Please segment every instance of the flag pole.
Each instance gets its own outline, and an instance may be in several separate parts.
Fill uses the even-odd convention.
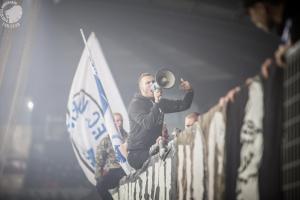
[[[81,35],[84,42],[86,49],[87,47],[88,52],[88,56],[93,69],[94,74],[97,74],[97,70],[95,68],[95,64],[93,59],[92,56],[91,52],[88,46],[87,41],[82,28],[80,28]]]
[[[87,41],[84,34],[83,30],[80,27],[80,31],[86,48],[88,52],[88,56],[93,70],[93,72],[97,79],[99,79],[95,63],[94,62],[92,55],[92,53],[88,46]],[[121,166],[126,174],[129,174],[132,170],[132,169],[128,163],[127,160],[125,163],[121,163],[121,161],[119,161]],[[112,127],[113,125],[116,130],[118,133],[118,131],[113,121],[112,111],[109,105],[108,107],[108,112],[110,117],[109,117],[108,121],[111,121]],[[109,136],[112,143],[113,145],[112,137],[109,132]],[[104,90],[102,91],[106,99],[106,95]],[[118,153],[114,147],[114,150],[117,156]],[[103,116],[105,121],[107,118]],[[102,85],[100,79],[100,85]],[[120,153],[122,157],[124,156]],[[126,158],[125,159],[126,161]]]

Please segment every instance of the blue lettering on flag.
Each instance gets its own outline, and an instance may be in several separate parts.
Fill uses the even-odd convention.
[[[89,131],[93,136],[93,139],[98,140],[103,134],[107,132],[107,130],[104,123],[102,119],[102,111],[100,107],[95,103],[93,103],[94,101],[90,99],[90,96],[88,95],[82,90],[73,97],[73,100],[71,106],[71,111],[70,115],[67,115],[67,123],[68,131],[71,132],[73,131],[71,129],[75,128],[77,125],[77,120],[82,117],[84,121],[85,119],[85,123],[84,125]],[[106,105],[104,103],[104,107],[108,105],[106,102]]]
[[[69,131],[72,126],[73,129],[74,123],[70,120],[70,116],[71,115],[67,114],[66,119],[66,124],[68,131]]]
[[[91,123],[90,124],[91,120],[92,119],[87,118],[89,119],[86,119],[88,124],[88,127],[91,128],[92,128],[96,125],[100,118],[100,116],[99,112],[93,112],[93,114],[91,115],[96,116],[96,119]]]
[[[81,96],[80,96],[79,100],[78,98],[77,100],[75,96],[72,102],[72,109],[70,116],[67,117],[67,125],[68,129],[76,127],[75,126],[76,121],[79,117],[79,115],[86,111],[86,109],[89,103],[89,101],[85,99],[85,95]]]
[[[104,124],[102,123],[101,122],[100,127],[99,126],[96,130],[92,131],[93,136],[94,135],[96,141],[102,134],[104,134],[107,130]]]
[[[87,100],[85,100],[85,95],[83,95],[79,100],[78,102],[74,101],[73,102],[73,106],[72,113],[73,111],[76,115],[75,120],[77,120],[79,116],[79,114],[82,114],[86,109],[89,101]]]
[[[94,152],[92,148],[90,148],[87,152],[87,157],[86,157],[90,162],[90,163],[94,168],[96,165],[95,155]]]
[[[103,111],[103,116],[106,111],[108,107],[108,103],[103,87],[99,78],[95,75],[94,74],[95,81],[96,79],[96,83],[98,90],[100,98],[101,106],[101,107]]]

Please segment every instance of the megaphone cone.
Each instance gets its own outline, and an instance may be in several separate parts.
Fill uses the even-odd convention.
[[[155,78],[157,84],[162,88],[169,89],[167,88],[172,88],[175,84],[176,79],[175,76],[170,70],[163,69],[161,70],[160,70],[156,73]]]

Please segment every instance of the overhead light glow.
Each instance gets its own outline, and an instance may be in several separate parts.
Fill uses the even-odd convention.
[[[30,111],[32,111],[34,107],[34,103],[30,100],[27,102],[27,106]]]

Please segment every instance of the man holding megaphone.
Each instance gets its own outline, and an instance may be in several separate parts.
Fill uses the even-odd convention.
[[[175,81],[175,76],[170,70],[161,70],[156,73],[155,78],[152,74],[146,73],[141,74],[138,82],[140,91],[134,97],[130,103],[128,108],[130,127],[130,131],[128,141],[128,161],[131,166],[136,169],[141,168],[143,164],[149,157],[149,150],[152,145],[155,144],[157,138],[161,136],[164,118],[164,113],[171,113],[183,111],[190,108],[194,94],[191,86],[189,82],[182,79],[180,81],[180,89],[186,93],[182,100],[173,100],[162,98],[162,89],[174,87]]]

